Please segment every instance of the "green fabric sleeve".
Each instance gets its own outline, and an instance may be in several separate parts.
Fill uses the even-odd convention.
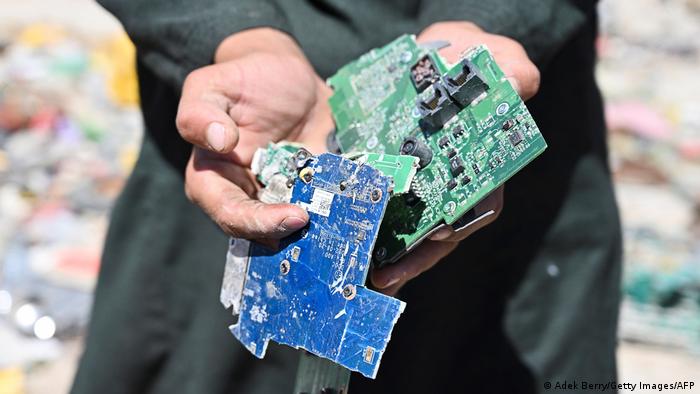
[[[132,0],[97,0],[100,4],[118,18],[137,47],[140,60],[149,68],[179,91],[188,73],[195,69],[211,63],[218,45],[228,36],[243,30],[256,27],[271,27],[284,31],[290,31],[283,11],[273,1],[259,0],[242,0],[232,1],[210,0],[150,0],[146,1]]]
[[[489,33],[498,34],[510,37],[522,44],[533,61],[541,66],[582,26],[586,19],[585,14],[570,2],[566,0],[494,0],[490,1],[478,0],[465,0],[461,1],[447,0],[431,0],[422,4],[419,16],[420,25],[424,27],[439,21],[445,21],[466,20],[474,23]]]

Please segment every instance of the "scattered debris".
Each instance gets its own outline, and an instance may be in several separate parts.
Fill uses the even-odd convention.
[[[81,334],[87,322],[110,208],[135,163],[142,131],[134,66],[134,49],[124,32],[102,40],[80,36],[57,26],[39,24],[27,26],[11,38],[0,54],[0,324],[6,331],[13,329],[29,343]],[[36,350],[29,359],[3,360],[0,369],[9,365],[20,366],[56,356],[58,344],[50,341],[51,346],[29,346]]]

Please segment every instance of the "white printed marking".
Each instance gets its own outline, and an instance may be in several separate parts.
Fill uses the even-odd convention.
[[[337,313],[334,317],[334,319],[337,319],[342,316],[346,314],[346,310],[344,309],[343,309]]]
[[[329,216],[334,195],[334,194],[324,190],[315,187],[311,202],[307,207],[308,211],[311,212],[316,213],[322,216],[327,217]]]

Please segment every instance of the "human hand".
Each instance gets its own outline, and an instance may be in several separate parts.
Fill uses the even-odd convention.
[[[469,48],[483,44],[487,46],[498,64],[513,87],[523,100],[527,100],[536,94],[539,88],[540,80],[539,70],[529,58],[521,44],[514,40],[504,36],[487,33],[471,22],[455,21],[435,23],[429,26],[416,38],[420,42],[426,42],[440,40],[447,40],[451,45],[440,50],[440,54],[448,61],[452,63],[458,62],[462,53]],[[429,237],[434,241],[459,241],[494,221],[499,215],[503,205],[503,186],[480,203],[475,209],[481,213],[493,210],[495,214],[486,217],[459,231],[455,231],[449,226],[444,227]]]
[[[334,127],[327,101],[331,91],[317,75],[294,40],[286,34],[270,28],[259,28],[236,33],[223,41],[216,52],[215,63],[192,72],[184,82],[176,123],[182,137],[195,145],[185,173],[185,190],[188,198],[197,204],[229,235],[240,238],[253,239],[281,238],[303,227],[308,220],[308,214],[301,208],[292,204],[264,204],[256,199],[257,183],[248,169],[255,150],[271,141],[288,140],[303,142],[313,153],[324,150],[326,135]]]
[[[474,208],[472,217],[475,219],[456,232],[449,226],[444,226],[436,231],[429,239],[424,241],[413,250],[397,262],[372,271],[371,278],[373,286],[388,295],[395,295],[405,283],[431,268],[455,249],[461,240],[496,220],[502,209],[503,199],[503,187],[500,187],[488,196]]]
[[[432,24],[425,29],[417,36],[417,41],[423,43],[433,41],[446,41],[450,43],[449,47],[442,48],[439,52],[441,56],[451,63],[458,62],[463,52],[472,47],[484,44],[488,47],[495,60],[513,87],[524,100],[528,100],[537,93],[540,83],[540,74],[538,69],[529,58],[522,45],[516,41],[505,36],[487,33],[471,22],[459,21],[448,21]]]
[[[522,46],[512,39],[502,36],[486,33],[472,22],[439,22],[428,27],[416,38],[420,42],[447,40],[451,45],[440,50],[440,54],[451,63],[457,63],[462,52],[471,47],[485,43],[513,87],[524,100],[531,98],[538,90],[541,77],[536,66],[531,62]],[[436,231],[425,241],[396,263],[373,271],[371,277],[372,284],[384,293],[394,295],[405,283],[431,268],[455,249],[460,241],[494,221],[501,212],[503,204],[503,187],[500,187],[475,207],[475,221],[457,231],[450,226],[444,226]]]

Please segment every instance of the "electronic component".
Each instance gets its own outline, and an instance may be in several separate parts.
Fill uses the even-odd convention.
[[[411,80],[418,93],[422,92],[441,77],[429,55],[425,55],[411,67],[410,72]]]
[[[433,153],[430,147],[426,144],[415,137],[407,137],[403,142],[400,149],[400,154],[405,155],[414,156],[419,159],[418,164],[421,169],[431,163],[433,157]]]
[[[447,74],[444,78],[446,90],[451,98],[461,107],[465,107],[469,105],[476,99],[486,92],[489,88],[482,77],[477,74],[475,66],[467,59],[462,59],[460,63],[460,67],[456,75]]]
[[[440,138],[438,142],[438,146],[442,149],[446,148],[449,144],[449,138],[448,136],[444,136]]]
[[[475,174],[478,175],[482,172],[481,171],[477,163],[472,163],[472,168]]]
[[[458,157],[453,157],[450,161],[450,171],[453,177],[456,177],[460,175],[464,170],[465,169],[462,160]]]
[[[515,146],[516,146],[521,143],[524,139],[523,135],[519,131],[515,131],[509,135],[509,139],[512,145]]]
[[[502,129],[505,131],[507,131],[511,129],[515,124],[515,121],[512,119],[508,119],[507,121],[503,123]]]
[[[421,117],[419,124],[424,131],[433,132],[440,130],[443,126],[459,112],[459,107],[449,98],[446,90],[440,82],[436,82],[433,86],[433,94],[426,100],[417,99],[417,107]]]

